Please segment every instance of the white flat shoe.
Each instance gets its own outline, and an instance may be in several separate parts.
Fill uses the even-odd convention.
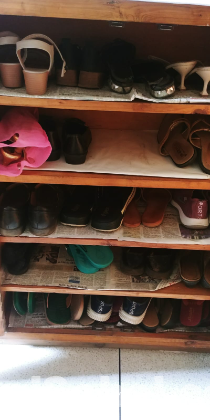
[[[197,63],[197,61],[189,61],[187,62],[182,62],[171,64],[166,67],[166,69],[172,68],[178,72],[181,76],[181,83],[179,87],[180,90],[186,90],[185,83],[184,85],[185,79],[185,77],[193,70]]]

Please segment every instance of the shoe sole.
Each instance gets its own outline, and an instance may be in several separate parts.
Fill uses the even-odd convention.
[[[83,224],[85,225],[81,224],[83,225],[75,224],[65,223],[60,221],[61,224],[66,226],[77,227],[85,227],[89,224]]]
[[[209,225],[208,217],[205,219],[200,219],[190,218],[185,215],[181,207],[173,200],[172,199],[171,203],[179,212],[180,219],[182,224],[186,227],[188,227],[194,229],[200,229],[207,228]]]
[[[146,314],[148,307],[150,303],[151,299],[150,299],[146,308],[144,312],[139,316],[134,316],[127,313],[123,310],[123,306],[121,306],[119,313],[119,317],[125,322],[129,323],[133,325],[137,325],[141,323],[143,320]]]
[[[87,313],[87,315],[92,319],[96,321],[102,322],[106,321],[110,318],[112,311],[112,307],[111,309],[108,313],[104,314],[99,314],[92,310],[91,305],[91,297],[88,304]]]

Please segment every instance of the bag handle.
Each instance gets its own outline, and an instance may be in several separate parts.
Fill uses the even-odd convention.
[[[27,55],[27,49],[30,48],[40,49],[45,51],[49,54],[50,58],[50,65],[48,70],[50,71],[52,68],[54,61],[54,50],[53,46],[55,47],[59,54],[63,62],[63,64],[61,72],[61,77],[63,77],[66,71],[65,69],[66,63],[60,51],[55,43],[48,36],[40,34],[33,34],[24,38],[16,44],[16,50],[17,56],[22,67],[25,71],[24,61],[25,62]],[[26,53],[22,59],[21,55],[21,49],[25,49]],[[36,38],[40,38],[48,41],[51,45],[45,42],[36,39]]]

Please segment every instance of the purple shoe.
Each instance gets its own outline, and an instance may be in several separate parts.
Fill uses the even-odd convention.
[[[208,214],[208,201],[204,195],[203,191],[195,190],[174,190],[172,193],[172,199],[171,204],[176,207],[179,212],[180,219],[182,224],[187,227],[193,229],[203,229],[209,227]]]

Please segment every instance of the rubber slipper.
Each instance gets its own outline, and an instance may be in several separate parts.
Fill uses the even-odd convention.
[[[108,246],[97,246],[92,245],[92,246],[77,245],[77,248],[83,253],[90,263],[92,265],[97,269],[104,268],[110,265],[113,261],[113,254],[111,250]]]
[[[202,317],[203,303],[205,302],[202,300],[187,300],[183,299],[182,301],[181,308],[180,317],[180,321],[183,326],[197,326],[200,324]]]
[[[160,320],[160,324],[162,328],[167,329],[174,328],[178,322],[179,321],[180,313],[180,306],[181,302],[180,300],[172,299],[162,299],[162,303],[160,313],[161,313]]]
[[[143,189],[142,192],[142,196],[145,201],[146,201],[147,205],[142,217],[142,222],[144,226],[149,227],[156,227],[160,225],[163,221],[166,208],[170,201],[172,197],[169,191],[165,189]]]
[[[81,317],[83,313],[84,307],[84,296],[82,295],[72,295],[71,302],[71,309],[70,307],[71,313],[71,319],[75,321],[78,321]]]
[[[26,315],[27,311],[27,304],[28,292],[13,292],[13,304],[14,308],[19,315]]]
[[[184,167],[190,164],[195,160],[197,155],[196,151],[193,146],[188,140],[190,132],[190,123],[187,118],[185,118],[180,115],[166,115],[163,120],[160,126],[157,139],[159,144],[159,151],[161,155],[166,156],[170,156],[174,163],[179,167]]]
[[[140,326],[145,330],[149,332],[151,332],[155,331],[159,324],[159,320],[157,312],[156,303],[156,299],[152,299],[146,312],[146,314]]]
[[[192,125],[190,134],[189,139],[192,145],[199,149],[199,163],[204,173],[210,174],[210,120],[204,117],[199,117]]]
[[[202,275],[202,255],[203,255],[201,251],[184,251],[181,256],[180,259],[180,274],[184,283],[189,287],[193,287],[197,285],[201,279]]]
[[[87,313],[87,309],[90,297],[88,296],[84,296],[84,306],[83,313],[79,321],[79,323],[83,326],[88,326],[92,325],[95,321],[95,320],[89,317]]]
[[[27,299],[27,307],[28,313],[32,314],[33,312],[34,314],[35,308],[36,298],[35,293],[30,293],[29,291]]]
[[[123,226],[127,227],[132,228],[140,226],[141,222],[141,216],[138,207],[138,201],[135,197],[128,206],[125,212],[125,214],[123,220]]]
[[[202,286],[206,288],[210,288],[210,252],[205,252],[204,255],[204,269],[202,278],[201,282]]]
[[[90,262],[86,256],[86,254],[76,245],[67,245],[66,248],[67,252],[73,257],[76,265],[78,269],[82,272],[86,274],[92,274],[97,272],[98,270],[99,272],[99,268],[94,267]],[[69,251],[70,249],[70,253]]]
[[[45,297],[45,307],[47,322],[50,324],[61,324],[59,325],[67,324],[70,322],[71,318],[70,306],[71,300],[71,295],[65,294],[58,294],[52,293],[50,294],[45,294],[44,299]]]

